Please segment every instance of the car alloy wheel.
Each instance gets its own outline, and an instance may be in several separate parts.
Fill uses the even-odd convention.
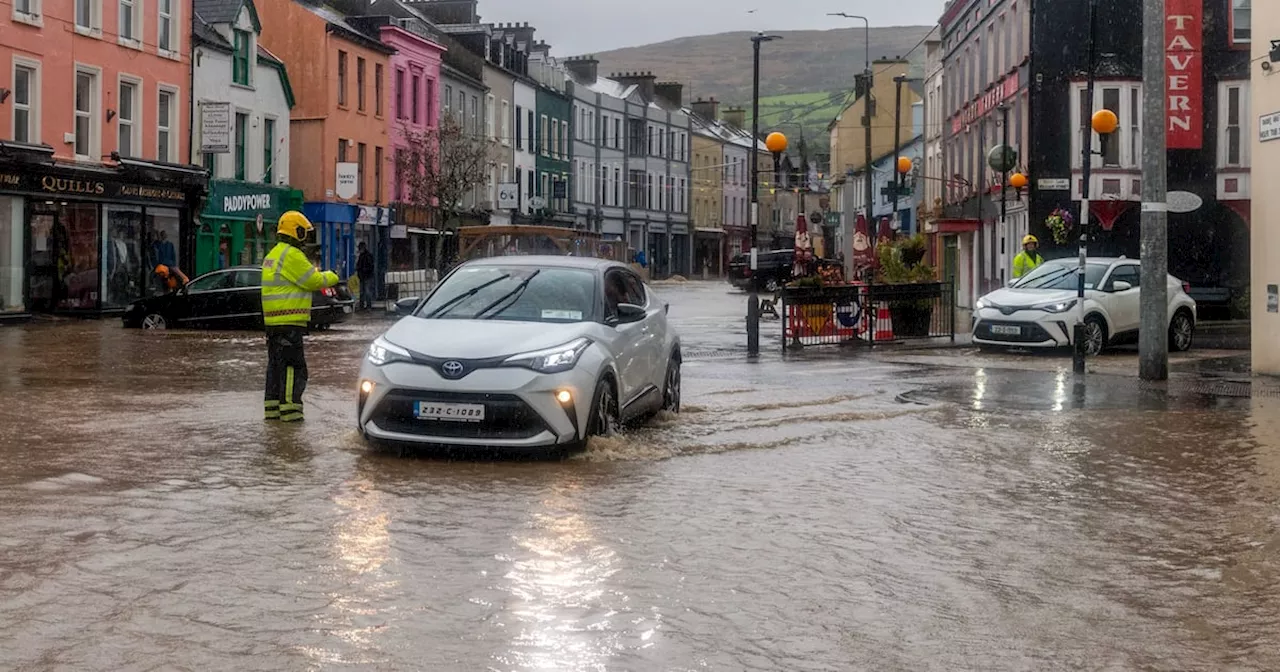
[[[1084,327],[1084,348],[1086,356],[1096,356],[1102,353],[1105,346],[1105,327],[1101,319],[1096,316],[1091,316],[1086,319]]]
[[[765,287],[766,291],[771,292],[776,292],[780,287],[778,280],[775,278],[770,278],[765,282]]]
[[[1171,349],[1178,352],[1185,352],[1191,348],[1194,336],[1194,324],[1190,317],[1184,312],[1179,312],[1174,316],[1170,326],[1168,338]]]
[[[663,409],[676,413],[680,413],[681,395],[681,361],[673,355],[667,370],[664,384]]]
[[[167,323],[164,317],[159,314],[148,314],[142,320],[141,325],[144,330],[163,330],[167,328]]]
[[[606,379],[601,379],[597,386],[595,394],[595,401],[588,426],[588,436],[609,436],[616,433],[619,424],[618,415],[618,407],[612,384]]]

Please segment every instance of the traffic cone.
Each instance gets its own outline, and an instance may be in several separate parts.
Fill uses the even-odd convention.
[[[886,342],[894,340],[891,315],[887,303],[882,302],[878,304],[875,337],[875,342]]]

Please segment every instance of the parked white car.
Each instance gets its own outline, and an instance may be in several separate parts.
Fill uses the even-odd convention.
[[[1078,296],[1079,261],[1073,258],[1048,261],[1018,280],[979,299],[975,307],[972,341],[983,347],[1053,348],[1071,346],[1075,324],[1079,324],[1081,313]],[[1084,332],[1086,354],[1096,355],[1112,344],[1136,340],[1141,320],[1140,297],[1140,261],[1122,258],[1088,258],[1085,271]],[[1185,351],[1191,347],[1195,328],[1196,303],[1188,294],[1189,285],[1172,276],[1168,276],[1169,348],[1173,351]]]
[[[358,421],[363,437],[383,442],[509,448],[580,448],[590,436],[609,434],[620,424],[665,410],[680,411],[681,355],[679,338],[667,321],[667,308],[629,267],[612,261],[571,257],[528,256],[491,258],[469,262],[452,271],[424,300],[401,300],[408,314],[370,346],[359,376]]]

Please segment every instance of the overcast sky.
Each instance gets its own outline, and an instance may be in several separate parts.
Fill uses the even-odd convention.
[[[932,25],[940,17],[944,0],[767,0],[480,0],[479,11],[485,23],[528,22],[539,30],[534,37],[552,44],[552,54],[563,57],[664,41],[678,37],[735,31],[825,29],[864,25],[859,21],[826,16],[827,11],[866,15],[874,26],[909,25]]]

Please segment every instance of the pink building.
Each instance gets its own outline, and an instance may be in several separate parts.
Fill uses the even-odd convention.
[[[0,316],[40,311],[106,311],[122,309],[149,291],[151,270],[158,262],[182,267],[192,253],[191,219],[208,184],[203,169],[178,164],[188,155],[190,79],[189,30],[192,0],[12,0],[0,13],[0,197]]]

